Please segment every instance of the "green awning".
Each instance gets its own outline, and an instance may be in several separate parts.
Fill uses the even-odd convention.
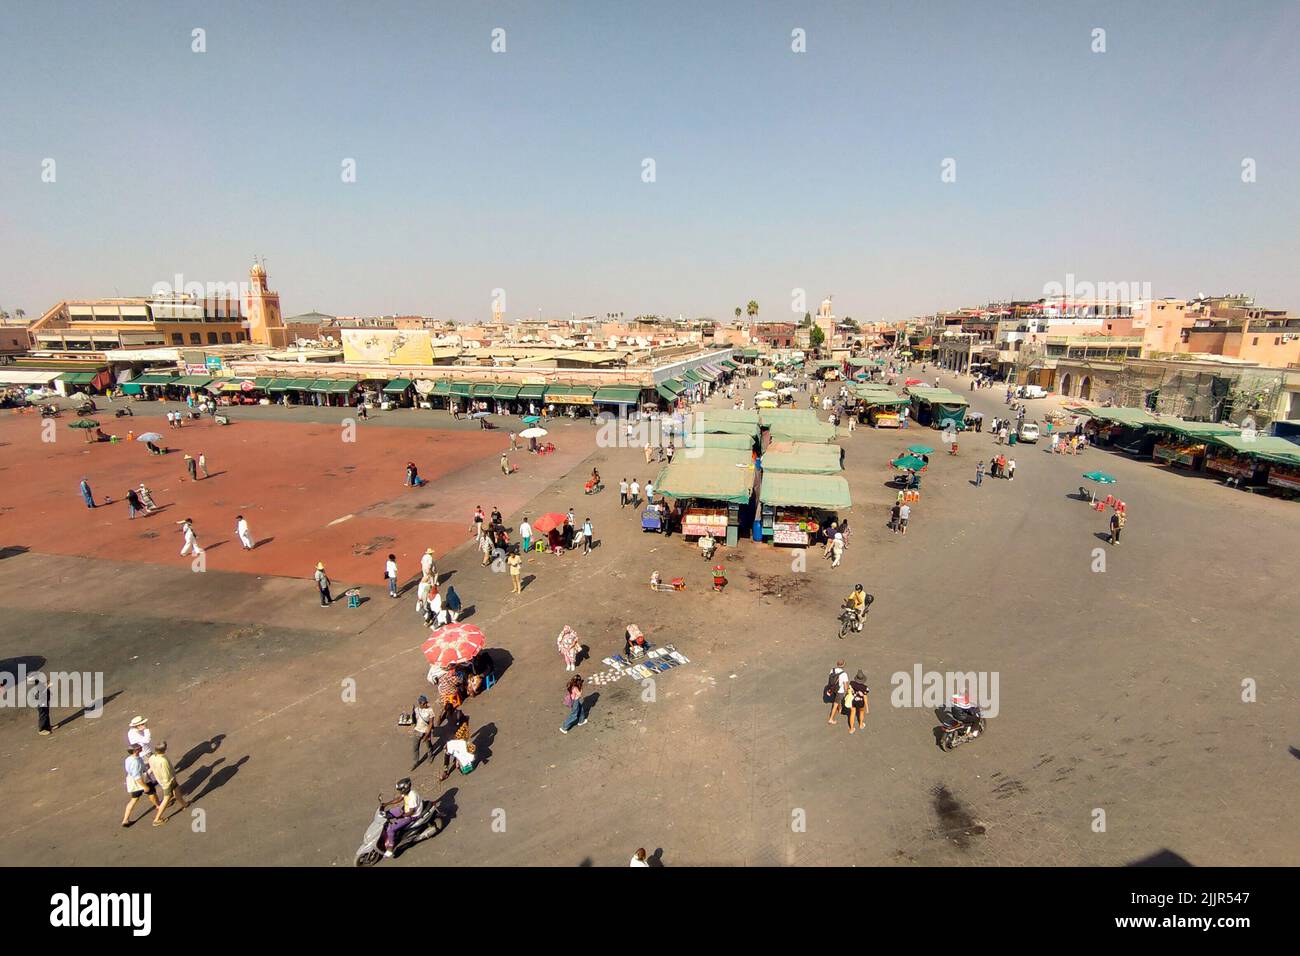
[[[688,387],[693,384],[698,384],[702,381],[702,377],[693,369],[684,372],[680,377],[681,380],[688,383]]]
[[[493,394],[496,399],[503,400],[512,400],[518,398],[520,391],[520,386],[514,385],[496,385]]]
[[[172,380],[168,384],[187,386],[193,388],[203,387],[213,380],[211,376],[203,375],[184,375]]]
[[[842,471],[842,450],[839,445],[800,442],[782,442],[772,442],[762,455],[763,472],[817,475],[835,475]]]
[[[675,499],[697,499],[745,504],[751,500],[755,473],[749,455],[745,452],[714,448],[685,451],[670,464],[661,470],[655,481],[656,493]]]
[[[408,378],[398,378],[388,382],[381,391],[386,394],[403,394],[412,384],[412,380]]]
[[[1265,456],[1300,456],[1300,445],[1276,436],[1261,436],[1247,437],[1240,434],[1210,436],[1209,440],[1211,444],[1225,446],[1238,453]]]
[[[809,507],[835,511],[851,508],[851,499],[847,481],[841,476],[771,473],[764,471],[759,497],[762,504],[778,507]]]
[[[316,379],[311,382],[309,391],[321,393],[325,393],[330,391],[334,381],[327,379]]]
[[[675,378],[669,378],[659,383],[657,388],[670,392],[670,398],[683,391],[685,387],[682,382]]]
[[[723,359],[718,364],[730,370],[735,370],[739,367],[732,361]]]
[[[65,372],[58,376],[57,381],[62,381],[68,384],[77,385],[92,384],[98,373],[88,372]]]
[[[276,378],[271,381],[266,390],[269,392],[284,392],[292,390],[295,380],[287,378]]]
[[[1159,422],[1149,427],[1168,430],[1192,438],[1201,439],[1217,436],[1237,435],[1241,431],[1236,426],[1210,422],[1197,422],[1174,419],[1167,419]]]
[[[273,380],[271,377],[257,377],[252,380],[256,388],[265,390],[270,385]]]
[[[288,390],[295,391],[309,391],[315,379],[290,379],[287,383]]]
[[[599,388],[595,394],[595,401],[601,403],[632,405],[638,404],[640,397],[640,389],[633,387],[618,387],[611,386]]]
[[[471,397],[478,398],[484,398],[494,396],[497,385],[489,383],[477,383],[472,385],[471,392]]]
[[[712,433],[698,434],[689,429],[684,436],[684,443],[687,448],[695,447],[708,449],[719,448],[741,451],[752,452],[754,445],[753,438],[747,435],[738,434]]]
[[[123,394],[133,395],[142,393],[142,388],[137,382],[128,382],[122,384],[120,387]]]
[[[517,398],[523,400],[540,400],[546,392],[546,385],[524,385],[520,387]]]
[[[804,442],[811,443],[824,443],[833,441],[837,433],[836,427],[826,422],[791,419],[770,424],[769,431],[772,441]]]
[[[746,358],[757,358],[759,354],[759,349],[741,349],[741,355]]]
[[[143,385],[157,385],[166,384],[174,381],[173,377],[168,375],[153,373],[146,373],[132,380],[134,384]]]
[[[327,391],[331,394],[349,394],[358,387],[358,382],[351,380],[334,380],[329,383]]]
[[[719,376],[708,368],[700,367],[692,370],[694,373],[709,383],[716,382]]]
[[[675,402],[678,394],[661,383],[656,386],[656,390],[660,397],[669,402]]]
[[[454,396],[467,398],[471,396],[472,386],[473,383],[463,382],[450,382],[450,394]]]

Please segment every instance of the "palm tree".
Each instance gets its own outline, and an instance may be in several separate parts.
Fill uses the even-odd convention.
[[[759,305],[756,300],[751,299],[748,303],[746,309],[748,316],[752,318],[757,316],[759,312]]]
[[[17,308],[15,311],[16,318],[21,322],[25,318],[26,314],[25,310],[21,308]]]

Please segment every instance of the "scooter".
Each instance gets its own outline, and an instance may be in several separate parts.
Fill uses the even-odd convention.
[[[961,744],[979,737],[987,730],[987,724],[978,705],[972,705],[965,709],[966,719],[959,716],[954,707],[945,705],[938,713],[941,724],[938,729],[940,736],[940,747],[948,752]]]
[[[874,600],[874,596],[866,593],[864,606],[861,621],[857,616],[853,609],[847,605],[842,606],[839,618],[839,635],[841,639],[851,632],[862,632],[865,624],[865,617],[869,613],[870,607]]]
[[[420,812],[413,822],[400,831],[393,852],[398,855],[410,846],[437,835],[445,827],[445,822],[437,813],[436,804],[424,799]],[[383,795],[378,798],[379,805],[371,822],[366,831],[361,845],[355,853],[355,865],[359,867],[374,865],[384,858],[384,852],[380,847],[380,842],[386,826],[390,821],[383,808]]]

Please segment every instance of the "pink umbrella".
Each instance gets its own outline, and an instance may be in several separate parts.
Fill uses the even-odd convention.
[[[485,637],[481,630],[472,624],[453,623],[432,629],[431,635],[422,646],[422,652],[431,663],[443,668],[448,668],[456,664],[470,661],[484,648]]]

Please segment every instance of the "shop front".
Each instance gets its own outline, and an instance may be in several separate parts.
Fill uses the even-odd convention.
[[[1300,458],[1293,463],[1285,462],[1278,458],[1269,459],[1266,482],[1268,486],[1275,489],[1286,497],[1294,497],[1300,494]]]
[[[1156,442],[1152,454],[1153,460],[1198,471],[1205,457],[1207,447],[1205,443],[1184,439],[1177,436],[1170,436]]]
[[[679,456],[660,471],[655,481],[656,494],[661,496],[673,507],[669,525],[678,524],[684,537],[697,538],[707,531],[733,548],[738,543],[741,530],[751,517],[755,476],[751,455],[741,451],[718,448],[703,448],[694,456]]]
[[[851,508],[851,499],[847,481],[839,475],[818,475],[769,472],[764,470],[759,495],[761,525],[755,528],[759,540],[768,541],[775,545],[805,547],[815,544],[826,527]]]

